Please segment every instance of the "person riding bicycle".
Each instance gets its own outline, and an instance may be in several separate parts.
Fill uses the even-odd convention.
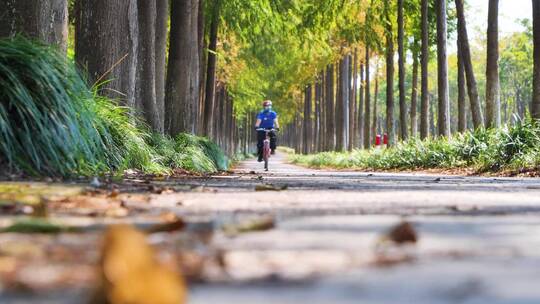
[[[257,137],[258,161],[262,163],[263,157],[263,142],[266,136],[266,132],[259,129],[270,130],[279,130],[278,116],[276,112],[272,110],[272,101],[268,100],[264,100],[262,104],[264,110],[258,113],[255,128],[257,131]],[[269,132],[270,142],[271,154],[275,154],[276,144],[276,133],[273,131]]]

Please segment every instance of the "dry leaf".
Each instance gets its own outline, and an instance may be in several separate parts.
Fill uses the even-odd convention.
[[[386,237],[393,242],[397,244],[412,243],[416,243],[418,239],[417,233],[413,226],[408,221],[404,221],[399,224],[393,227],[388,233]]]
[[[90,302],[92,304],[185,304],[187,291],[184,281],[179,274],[164,266],[157,261],[155,252],[148,244],[144,234],[127,225],[112,226],[106,233],[99,270],[101,282]]]

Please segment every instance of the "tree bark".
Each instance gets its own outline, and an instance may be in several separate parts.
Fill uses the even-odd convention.
[[[533,78],[533,88],[531,108],[531,116],[535,119],[540,119],[540,3],[536,0],[532,0],[533,20],[534,59]]]
[[[198,101],[198,56],[195,55],[198,48],[197,29],[197,23],[193,24],[194,19],[193,14],[198,15],[198,1],[188,0],[186,1],[171,1],[171,21],[169,59],[167,72],[165,106],[165,130],[169,135],[174,136],[182,132],[187,132],[194,133],[196,125],[196,117]]]
[[[461,58],[462,56],[465,71],[467,86],[474,128],[479,128],[484,126],[484,122],[481,105],[479,99],[477,85],[472,63],[465,18],[463,0],[455,0],[458,23],[458,34],[459,48],[461,48]]]
[[[326,143],[327,143],[326,147],[325,147],[327,151],[331,151],[335,149],[335,113],[334,109],[335,105],[334,98],[334,66],[331,64],[327,66],[326,73],[326,79],[325,83],[326,87],[325,91],[326,117],[326,133],[327,138]]]
[[[209,50],[207,54],[207,65],[204,108],[204,121],[203,123],[205,136],[212,133],[212,117],[214,105],[215,93],[216,65],[216,57],[219,19],[220,0],[217,0],[214,4],[210,28],[209,45]]]
[[[427,138],[429,135],[429,100],[428,81],[429,73],[428,75],[429,53],[429,42],[428,5],[428,0],[422,0],[421,5],[421,16],[422,22],[421,29],[422,34],[421,43],[421,102],[420,125],[420,138],[423,139]]]
[[[311,153],[312,149],[312,120],[311,116],[312,112],[312,86],[308,85],[305,89],[304,94],[304,114],[303,135],[304,141],[303,150],[303,154],[307,154]]]
[[[438,132],[439,136],[450,137],[450,132],[449,94],[448,87],[448,73],[447,50],[447,25],[446,4],[446,0],[436,0],[437,12],[437,51],[438,73]]]
[[[349,107],[349,137],[348,150],[352,152],[352,149],[356,147],[357,139],[358,135],[357,130],[359,117],[355,114],[360,114],[357,110],[358,103],[357,94],[357,88],[358,66],[358,61],[357,50],[355,49],[352,56],[352,59],[349,65],[349,74],[351,78],[349,85],[350,98]]]
[[[136,109],[140,112],[149,126],[155,131],[159,133],[163,133],[162,123],[162,119],[160,115],[157,103],[156,86],[156,30],[156,18],[157,10],[156,1],[137,0],[138,12],[138,25],[139,29],[138,50],[137,81],[136,86]]]
[[[498,0],[489,0],[488,19],[487,42],[487,53],[486,76],[486,128],[495,128],[499,127],[501,123],[500,110],[499,78],[498,65],[499,54],[498,47]]]
[[[372,132],[374,139],[378,134],[378,96],[379,90],[378,71],[378,67],[377,65],[377,69],[375,72],[375,86],[374,90],[373,111],[373,115]],[[370,146],[372,145],[371,143]]]
[[[191,126],[191,133],[196,134],[200,134],[199,122],[200,120],[200,88],[201,84],[200,80],[201,74],[201,51],[202,35],[200,35],[200,26],[199,21],[202,7],[200,1],[201,0],[191,0],[191,4],[194,11],[191,15],[191,26],[190,28],[192,41],[190,45],[190,56],[191,54],[190,68],[192,72],[190,79],[190,94],[193,105],[191,114],[194,119],[194,121]],[[228,89],[227,92],[227,98],[229,98]],[[232,132],[230,128],[227,132]]]
[[[466,107],[466,102],[465,75],[463,59],[461,48],[458,47],[458,132],[465,132],[467,128]],[[458,38],[458,45],[461,44]]]
[[[138,33],[137,0],[78,0],[77,5],[75,58],[79,66],[87,71],[90,85],[100,85],[100,93],[118,101],[123,105],[135,108],[135,94],[138,51]]]
[[[0,37],[12,37],[19,33],[31,38],[40,40],[47,44],[52,44],[56,45],[65,53],[67,48],[68,24],[68,0],[41,0],[37,1],[21,0],[0,0]]]
[[[398,0],[398,53],[399,57],[398,61],[399,93],[400,120],[400,136],[401,140],[407,140],[408,136],[407,117],[406,93],[405,88],[405,62],[404,39],[404,35],[403,0]]]
[[[365,149],[369,149],[371,145],[371,136],[370,127],[371,129],[370,120],[371,109],[370,105],[371,101],[370,94],[370,49],[368,44],[366,44],[365,71],[365,98],[364,103],[365,101],[364,116],[364,141],[363,146]],[[362,111],[362,109],[359,110]]]
[[[388,137],[388,147],[395,145],[394,118],[394,46],[392,30],[392,23],[390,17],[388,5],[388,1],[385,1],[386,29],[386,130]]]
[[[155,43],[155,61],[156,65],[155,70],[156,76],[155,80],[156,96],[156,103],[158,114],[160,118],[160,122],[159,126],[162,131],[164,130],[165,108],[164,100],[165,98],[166,63],[167,41],[169,14],[169,0],[156,0],[156,20]]]
[[[315,88],[315,99],[314,97],[315,105],[315,118],[313,130],[314,148],[313,152],[321,152],[321,144],[322,140],[321,133],[321,107],[322,101],[321,103],[322,95],[322,84],[320,79],[317,79],[314,84]]]
[[[411,137],[417,137],[418,131],[417,115],[417,111],[418,79],[418,64],[419,66],[418,57],[418,52],[415,45],[415,49],[413,52],[413,66],[412,79],[411,102],[410,118],[411,120]]]
[[[361,62],[359,69],[360,84],[359,91],[359,98],[358,113],[357,117],[358,121],[358,129],[357,133],[359,134],[359,140],[358,144],[359,148],[364,148],[364,127],[366,118],[364,114],[365,103],[366,101],[364,100],[365,80],[364,64]],[[356,78],[354,81],[356,82]]]

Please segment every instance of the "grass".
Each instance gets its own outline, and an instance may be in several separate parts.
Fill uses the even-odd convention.
[[[400,143],[396,147],[388,149],[364,150],[355,150],[351,152],[326,152],[309,155],[289,155],[293,163],[317,168],[326,167],[342,169],[406,170],[429,169],[473,168],[479,172],[492,172],[536,169],[540,163],[540,124],[530,120],[518,121],[514,126],[507,126],[494,130],[481,129],[456,135],[450,139],[440,138],[422,140],[414,139]]]
[[[0,39],[0,166],[10,172],[38,176],[56,176],[91,175],[122,172],[127,169],[136,169],[145,173],[166,174],[177,168],[204,173],[227,169],[228,161],[217,145],[207,139],[184,134],[172,139],[165,136],[153,134],[138,118],[132,115],[133,111],[97,94],[97,88],[90,88],[73,63],[55,49],[20,37],[9,39]]]

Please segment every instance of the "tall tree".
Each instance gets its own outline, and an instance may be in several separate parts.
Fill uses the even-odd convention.
[[[164,130],[164,123],[165,113],[164,109],[166,70],[167,35],[169,19],[169,0],[156,0],[156,19],[155,42],[155,61],[156,65],[155,70],[155,74],[156,102],[158,114],[161,119],[160,124],[161,130]]]
[[[312,88],[311,84],[305,87],[304,94],[304,113],[303,136],[303,153],[308,154],[312,152],[312,94]]]
[[[400,137],[402,140],[406,140],[408,136],[407,119],[407,112],[405,84],[405,62],[404,39],[404,28],[403,5],[403,0],[398,0],[398,56],[399,54],[398,62],[399,92],[400,121]]]
[[[438,73],[438,135],[449,137],[450,135],[450,124],[448,80],[447,42],[447,23],[446,0],[436,0],[437,22],[437,51]]]
[[[386,129],[388,137],[388,146],[392,146],[395,144],[394,121],[394,59],[394,47],[392,23],[390,16],[389,0],[386,0],[384,9],[385,13],[386,21],[385,31],[386,41]]]
[[[163,126],[157,102],[156,87],[156,24],[157,10],[156,1],[137,0],[138,14],[138,28],[139,34],[138,45],[138,49],[136,89],[136,108],[140,109],[145,120],[152,129],[158,132],[163,132]]]
[[[540,119],[540,2],[536,0],[532,0],[533,29],[534,51],[533,87],[533,96],[531,106],[531,116],[535,119]]]
[[[17,34],[22,33],[28,37],[38,39],[48,44],[56,44],[65,52],[67,47],[68,25],[68,0],[41,0],[37,1],[17,0],[0,0],[0,37],[11,37]]]
[[[334,81],[334,68],[333,64],[329,64],[326,69],[326,73],[325,86],[326,84],[325,93],[326,115],[326,133],[327,139],[326,141],[327,145],[325,148],[329,151],[334,150],[335,146],[335,112]]]
[[[411,108],[410,112],[411,126],[411,136],[416,137],[418,132],[417,113],[417,101],[418,89],[417,91],[418,85],[418,66],[419,66],[417,46],[416,39],[413,48],[413,67],[412,78],[411,101]]]
[[[499,55],[498,44],[498,0],[489,0],[488,17],[487,44],[486,84],[486,127],[491,128],[499,127],[501,122],[500,111],[499,77],[498,66]]]
[[[471,109],[473,124],[475,129],[482,127],[484,123],[481,105],[479,100],[476,79],[474,73],[468,39],[463,0],[455,0],[458,23],[458,35],[459,47],[461,50],[461,56],[463,61],[466,78],[468,92]]]
[[[366,102],[364,99],[365,83],[365,66],[362,61],[359,68],[359,79],[360,83],[359,92],[359,98],[358,113],[357,117],[358,121],[358,130],[357,132],[359,136],[359,140],[358,145],[360,148],[364,148],[364,127],[366,118],[363,111]],[[356,76],[353,82],[357,82]]]
[[[428,15],[429,9],[428,4],[428,0],[422,0],[421,5],[421,78],[421,102],[420,125],[420,138],[424,139],[429,136],[429,100],[428,81],[429,73],[428,75],[429,53],[429,30]]]
[[[466,131],[467,126],[466,113],[466,102],[465,75],[462,51],[460,47],[458,47],[458,132],[462,132]],[[458,46],[461,44],[458,37]]]
[[[91,85],[106,83],[99,88],[101,93],[115,99],[119,100],[121,104],[136,108],[135,95],[138,40],[137,0],[78,0],[76,6],[77,13],[76,24],[75,58],[78,64],[88,72],[89,81]]]
[[[370,105],[371,101],[370,94],[370,48],[368,43],[366,43],[365,72],[365,98],[364,103],[365,101],[364,118],[364,148],[369,149],[371,145],[371,132],[370,118],[371,112]],[[362,111],[362,109],[359,110]]]
[[[193,106],[191,114],[194,120],[191,127],[191,133],[200,133],[200,125],[199,121],[200,115],[200,95],[201,91],[200,88],[202,84],[200,81],[201,77],[201,61],[203,41],[203,35],[204,31],[203,26],[199,21],[202,17],[202,0],[191,0],[191,4],[194,11],[191,15],[190,32],[190,36],[193,38],[189,48],[191,58],[189,67],[192,72],[190,78],[190,83],[189,90]],[[227,89],[227,102],[231,103],[229,92]],[[232,130],[228,128],[228,132],[232,132]]]
[[[377,130],[378,124],[378,102],[379,82],[379,75],[378,77],[379,70],[378,61],[375,67],[375,73],[374,75],[375,81],[374,95],[373,102],[373,116],[372,114],[373,119],[372,126],[372,130],[371,132],[375,138],[378,134],[378,128]],[[370,146],[372,145],[371,143]]]
[[[207,56],[207,64],[205,93],[204,106],[204,120],[203,124],[204,128],[204,134],[209,135],[212,131],[212,119],[214,106],[215,92],[216,68],[216,57],[218,33],[219,15],[221,0],[215,0],[212,12],[209,39],[209,46]]]
[[[350,92],[349,89],[350,83],[349,74],[349,70],[350,56],[346,55],[340,60],[339,77],[339,92],[337,101],[336,106],[336,120],[337,124],[336,126],[337,130],[336,135],[337,140],[336,145],[337,150],[342,151],[347,149],[348,145],[349,111]]]
[[[197,106],[199,101],[198,96],[198,58],[197,54],[198,46],[197,23],[193,24],[194,16],[198,16],[198,0],[188,0],[184,1],[171,1],[171,19],[169,59],[167,72],[165,106],[165,129],[167,133],[173,136],[182,132],[194,132],[196,125],[196,120]]]

